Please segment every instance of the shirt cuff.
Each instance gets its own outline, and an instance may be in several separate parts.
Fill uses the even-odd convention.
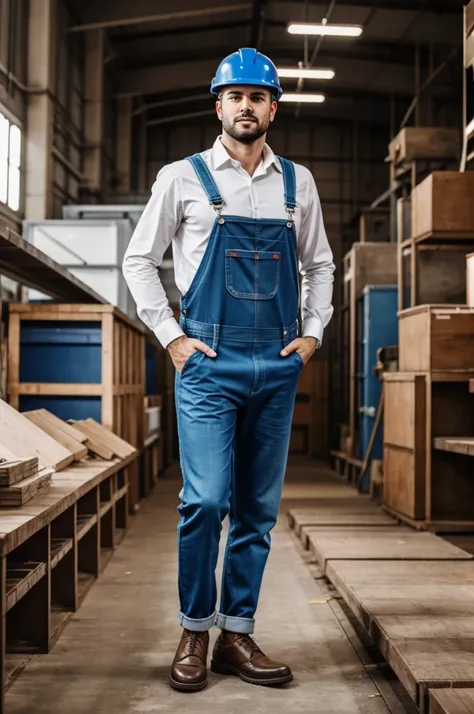
[[[310,317],[303,321],[302,332],[302,337],[313,337],[319,341],[319,346],[323,345],[322,344],[324,328],[322,322],[318,318]]]
[[[169,344],[174,340],[185,335],[185,334],[174,317],[165,319],[154,331],[157,338],[163,347],[166,349]]]

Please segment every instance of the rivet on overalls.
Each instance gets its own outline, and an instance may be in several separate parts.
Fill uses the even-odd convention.
[[[218,219],[218,223],[221,224],[221,225],[225,223],[225,219],[222,217],[221,217]]]

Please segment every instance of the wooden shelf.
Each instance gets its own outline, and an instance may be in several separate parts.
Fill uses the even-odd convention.
[[[114,495],[114,502],[116,502],[122,499],[127,494],[128,490],[128,485],[125,485],[117,491]]]
[[[56,643],[63,631],[67,623],[73,614],[73,611],[53,605],[50,615],[50,626],[51,630],[49,642],[49,646],[51,647]]]
[[[35,586],[46,573],[47,565],[43,562],[26,562],[24,563],[7,563],[6,580],[6,611],[8,612],[30,589]]]
[[[103,304],[106,300],[67,270],[37,248],[6,227],[0,224],[0,261],[1,273],[15,280],[28,287],[36,289],[53,297],[63,300],[97,304]]]
[[[51,537],[51,569],[54,569],[58,564],[64,557],[73,547],[73,538]]]
[[[106,502],[101,502],[100,507],[100,517],[102,517],[113,507],[114,503],[113,501],[110,501]]]
[[[77,514],[77,539],[81,540],[93,526],[97,524],[98,518],[97,514]]]
[[[79,571],[78,576],[78,604],[80,605],[88,593],[90,589],[96,580],[96,576],[86,573]]]
[[[101,571],[106,567],[110,560],[114,552],[114,549],[112,548],[101,547],[100,555],[101,561]]]
[[[439,450],[451,452],[470,456],[474,456],[474,437],[436,437],[433,441],[434,448]]]

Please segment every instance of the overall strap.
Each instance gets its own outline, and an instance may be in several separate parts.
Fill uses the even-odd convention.
[[[288,211],[293,212],[296,206],[296,181],[295,168],[293,162],[278,156],[277,157],[281,164],[283,172],[285,199],[285,206]]]
[[[200,154],[198,153],[186,158],[191,162],[210,203],[216,210],[223,207],[224,203],[217,186],[206,163]]]

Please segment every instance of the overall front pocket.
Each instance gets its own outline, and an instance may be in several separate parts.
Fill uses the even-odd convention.
[[[277,252],[257,250],[227,249],[225,255],[226,288],[233,296],[241,299],[264,300],[273,298],[277,292],[279,283],[281,253]]]

